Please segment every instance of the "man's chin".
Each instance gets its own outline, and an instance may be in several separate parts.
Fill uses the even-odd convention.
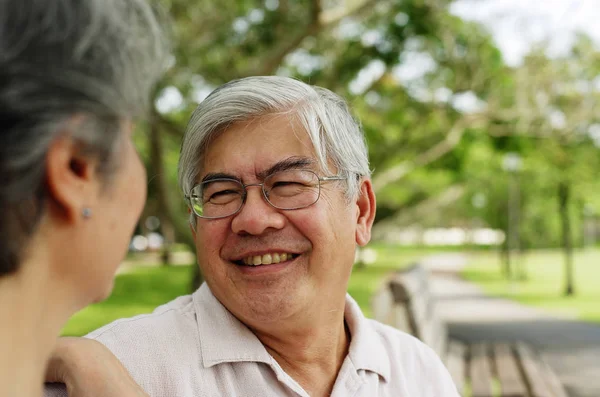
[[[282,295],[276,294],[269,296],[264,296],[254,300],[246,302],[243,308],[244,316],[254,324],[261,324],[263,325],[272,323],[275,324],[288,318],[292,317],[297,310],[298,302],[293,299],[290,299],[290,296],[285,294]]]

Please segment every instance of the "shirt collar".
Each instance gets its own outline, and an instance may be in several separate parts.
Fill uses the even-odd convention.
[[[192,295],[197,314],[196,318],[200,342],[202,362],[205,368],[226,362],[260,362],[271,365],[273,360],[258,338],[242,323],[225,308],[212,293],[207,284],[203,283],[201,287]],[[387,381],[390,375],[390,369],[389,360],[383,359],[388,356],[377,332],[372,328],[354,299],[347,294],[344,317],[351,336],[351,342],[348,355],[357,370],[367,370],[377,373]]]
[[[198,329],[202,362],[205,368],[226,362],[262,362],[270,365],[273,361],[265,348],[255,335],[223,306],[212,293],[207,284],[203,283],[199,289],[192,295],[197,314],[196,318]]]
[[[369,323],[371,320],[365,318],[357,302],[347,293],[346,298],[345,315],[345,320],[351,335],[351,342],[348,355],[352,361],[356,369],[368,370],[376,373],[383,377],[386,381],[389,380],[391,370],[387,352],[381,341],[381,337]]]

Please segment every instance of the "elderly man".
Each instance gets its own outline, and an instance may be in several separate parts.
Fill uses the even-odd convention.
[[[354,396],[454,397],[458,395],[450,376],[433,351],[409,335],[364,317],[355,301],[346,292],[357,246],[368,243],[376,209],[363,133],[342,99],[329,91],[284,77],[251,77],[224,84],[201,103],[192,116],[183,141],[179,169],[179,182],[190,208],[191,229],[196,242],[198,262],[206,281],[193,295],[180,297],[149,314],[114,322],[88,335],[106,345],[122,362],[134,378],[151,396]]]

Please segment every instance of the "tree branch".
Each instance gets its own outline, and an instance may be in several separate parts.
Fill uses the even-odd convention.
[[[448,187],[440,193],[432,197],[426,199],[413,206],[412,208],[399,210],[396,214],[377,223],[373,227],[373,239],[380,239],[386,235],[389,230],[399,226],[408,227],[416,223],[421,223],[424,218],[438,210],[454,203],[465,193],[465,187],[459,183]]]
[[[161,127],[173,137],[178,138],[176,139],[181,140],[184,132],[182,128],[172,121],[166,118],[158,112],[154,112],[153,117],[154,122],[158,123]]]
[[[463,117],[455,123],[443,140],[412,160],[406,161],[381,172],[373,178],[373,187],[376,193],[389,184],[397,181],[405,177],[417,168],[428,164],[440,158],[454,149],[461,140],[466,128],[475,124],[475,122],[486,119],[486,115],[482,114],[476,114]]]
[[[317,33],[321,28],[319,21],[319,16],[321,12],[321,7],[320,0],[312,0],[311,5],[310,20],[303,30],[297,33],[295,37],[286,42],[284,42],[280,45],[263,61],[261,60],[259,65],[251,68],[246,75],[273,75],[286,56],[300,46],[300,45],[305,38]]]
[[[365,10],[375,4],[378,0],[364,0],[362,1],[357,1],[354,5],[346,6],[342,5],[332,9],[326,11],[322,11],[319,17],[319,24],[323,27],[327,27],[336,24],[345,18]]]
[[[244,74],[249,75],[272,75],[282,63],[284,58],[300,46],[307,37],[318,34],[322,30],[338,23],[344,18],[366,9],[371,5],[375,4],[376,0],[364,0],[350,7],[341,6],[329,11],[322,11],[321,0],[312,0],[311,4],[310,19],[307,25],[295,36],[288,41],[283,43],[279,46],[264,60],[260,62],[260,65],[252,67]]]
[[[150,118],[150,133],[148,137],[150,148],[150,175],[152,175],[156,188],[159,211],[159,217],[162,223],[168,223],[174,232],[176,239],[185,243],[194,253],[195,243],[187,227],[187,223],[182,221],[178,216],[172,201],[171,196],[172,189],[169,188],[164,167],[164,149],[160,135],[160,131],[157,127],[161,124],[161,120],[167,121],[153,109]]]

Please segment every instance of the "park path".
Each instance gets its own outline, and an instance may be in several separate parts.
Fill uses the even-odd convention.
[[[600,397],[600,326],[557,316],[507,299],[492,297],[486,294],[476,285],[466,281],[460,277],[460,272],[469,259],[463,254],[451,253],[425,257],[422,262],[434,275],[432,279],[432,287],[439,301],[441,311],[449,326],[450,335],[454,338],[467,342],[524,340],[536,347],[559,376],[571,397]]]

